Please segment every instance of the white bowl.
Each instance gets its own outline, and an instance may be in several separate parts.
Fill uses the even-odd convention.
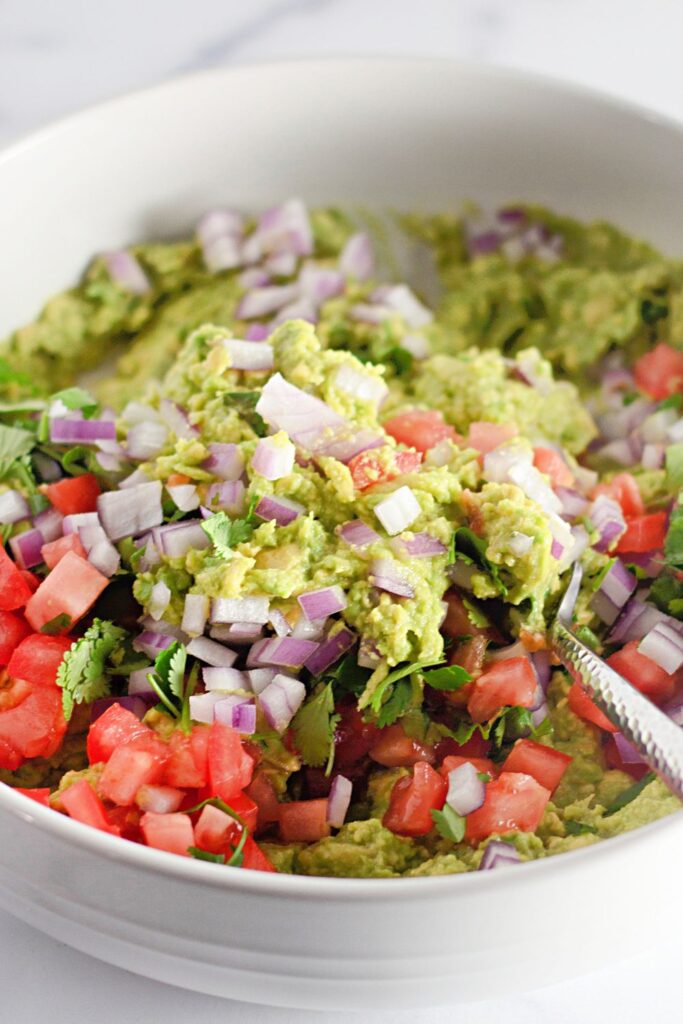
[[[182,79],[80,114],[17,145],[0,158],[0,279],[4,284],[0,315],[0,335],[35,315],[46,296],[73,281],[94,252],[138,239],[171,236],[190,229],[200,213],[218,202],[256,208],[294,194],[309,201],[430,209],[452,207],[468,196],[489,203],[517,198],[538,201],[583,217],[606,217],[675,251],[683,237],[683,134],[654,116],[582,91],[510,72],[436,60],[317,60],[243,67]],[[177,985],[244,1000],[312,1008],[407,1006],[474,999],[549,984],[626,956],[656,937],[677,936],[683,900],[671,877],[683,837],[683,814],[589,849],[506,870],[453,877],[365,881],[274,876],[191,861],[115,839],[64,818],[0,786],[0,905],[55,937],[111,963]]]

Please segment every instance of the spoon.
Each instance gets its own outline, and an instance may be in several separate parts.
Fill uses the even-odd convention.
[[[562,600],[549,634],[552,649],[576,681],[580,683],[607,717],[633,745],[651,769],[656,772],[677,796],[683,800],[683,730],[575,636],[572,630],[572,616],[582,577],[582,567],[576,562],[571,580]]]

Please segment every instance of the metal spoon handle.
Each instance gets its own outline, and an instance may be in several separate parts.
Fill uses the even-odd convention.
[[[598,706],[639,752],[645,761],[679,797],[683,800],[683,729],[674,723],[636,689],[572,634],[561,621],[556,620],[551,629],[550,638],[553,649],[575,679],[582,684]]]

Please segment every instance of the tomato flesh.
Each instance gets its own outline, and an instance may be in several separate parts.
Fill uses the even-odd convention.
[[[556,790],[572,760],[570,756],[547,746],[528,739],[520,739],[515,744],[502,766],[502,771],[526,774],[531,776],[542,786],[552,793]]]
[[[498,662],[483,672],[475,682],[467,707],[474,722],[483,722],[488,720],[505,706],[513,706],[532,707],[536,695],[537,681],[535,672],[529,659],[525,657],[515,657]]]
[[[575,681],[568,692],[567,698],[570,709],[579,717],[608,732],[617,732],[618,730],[598,707],[579,683]]]
[[[415,409],[386,420],[383,425],[385,431],[399,443],[415,448],[419,452],[426,452],[444,439],[456,440],[457,436],[454,428],[445,422],[441,413],[435,410],[423,410]]]
[[[130,711],[118,704],[113,704],[91,724],[87,739],[87,753],[90,764],[107,762],[117,748],[126,746],[136,739],[153,735],[149,727],[145,725]]]
[[[607,657],[607,663],[625,678],[637,689],[655,703],[661,704],[673,696],[677,683],[683,676],[683,672],[679,671],[673,674],[669,674],[651,659],[638,651],[639,641],[633,640],[628,643],[620,650]]]
[[[484,804],[478,809],[467,816],[465,838],[471,842],[478,842],[495,833],[502,834],[509,832],[533,832],[538,828],[551,795],[550,791],[528,774],[504,771],[499,777],[486,784],[486,792]]]
[[[46,787],[42,788],[32,788],[26,789],[17,787],[14,791],[22,793],[25,796],[44,806],[49,807],[50,789]]]
[[[443,807],[448,787],[445,779],[426,762],[417,762],[414,767],[412,777],[400,778],[393,787],[388,808],[383,818],[383,825],[396,834],[411,837],[427,835],[433,827],[432,810],[439,810]]]
[[[553,488],[560,486],[565,487],[572,487],[575,477],[559,453],[550,448],[539,446],[533,449],[533,464],[540,472],[548,476]]]
[[[189,848],[196,845],[192,823],[189,816],[183,813],[157,814],[153,812],[147,812],[140,818],[140,825],[146,844],[151,847],[184,856],[190,856]]]
[[[497,774],[498,770],[493,761],[488,758],[463,755],[447,755],[444,759],[439,769],[440,773],[445,777],[452,771],[466,763],[470,763],[476,768],[477,772],[489,774],[492,778]]]
[[[602,494],[618,502],[625,516],[630,517],[642,515],[645,511],[645,506],[637,482],[631,473],[625,472],[616,475],[608,482],[598,484],[591,493],[592,498]]]
[[[327,798],[319,798],[314,800],[300,801],[294,801],[281,804],[279,808],[279,829],[281,839],[285,842],[315,842],[330,835],[331,829],[327,819]]]
[[[113,828],[110,823],[103,803],[85,779],[79,779],[60,794],[60,800],[70,817],[82,823],[109,833],[118,833],[118,829]]]
[[[243,860],[242,867],[247,869],[268,872],[276,872],[275,867],[251,836],[248,836],[243,849]]]
[[[49,502],[64,515],[97,511],[97,499],[101,492],[96,478],[93,474],[87,473],[79,476],[63,479],[57,482],[46,486],[45,492]]]
[[[662,342],[635,361],[634,368],[634,374],[637,387],[655,400],[661,400],[675,393],[683,391],[683,353]]]
[[[209,782],[212,794],[229,803],[251,782],[255,762],[243,748],[239,733],[231,727],[215,721],[210,728],[208,743],[208,766]]]
[[[475,421],[470,424],[468,435],[465,442],[467,447],[474,448],[482,454],[486,454],[515,437],[518,432],[516,426],[499,424],[485,421]]]
[[[397,723],[381,730],[377,739],[369,751],[370,758],[376,762],[386,767],[409,767],[420,761],[426,761],[433,764],[434,758],[433,748],[417,741],[407,735],[401,725]]]
[[[36,592],[31,596],[26,605],[26,618],[35,630],[39,630],[58,616],[65,615],[69,620],[61,632],[65,632],[87,612],[108,584],[109,580],[88,562],[73,552],[67,552],[43,581]]]
[[[129,806],[133,804],[138,790],[142,787],[158,782],[163,772],[164,761],[148,751],[129,747],[118,747],[113,752],[106,764],[98,783],[98,791],[102,797],[121,806]]]
[[[28,583],[24,578],[22,572],[7,553],[4,547],[0,544],[0,610],[9,611],[24,607],[31,596],[32,591]]]
[[[8,665],[14,651],[22,640],[32,633],[31,629],[22,617],[12,612],[0,610],[0,667]]]
[[[419,468],[423,457],[421,452],[379,448],[362,452],[352,458],[347,464],[353,480],[354,486],[357,490],[362,491],[376,484],[394,479],[402,474],[414,472]]]
[[[278,821],[279,813],[279,801],[272,785],[264,771],[257,770],[250,784],[247,788],[246,793],[255,803],[257,807],[257,828],[261,829]]]
[[[646,553],[658,550],[663,547],[667,531],[667,512],[656,512],[627,519],[626,530],[619,539],[615,551],[619,553]]]
[[[56,566],[64,555],[71,551],[83,559],[87,559],[87,554],[78,534],[79,533],[71,533],[43,545],[41,549],[41,555],[45,563],[50,570]]]

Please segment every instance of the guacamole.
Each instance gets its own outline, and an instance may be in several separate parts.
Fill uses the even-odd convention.
[[[204,216],[193,239],[144,244],[96,257],[79,284],[48,302],[35,322],[19,329],[0,346],[0,517],[6,549],[0,567],[0,623],[6,670],[0,690],[0,778],[63,814],[148,846],[240,868],[342,877],[414,877],[492,869],[589,845],[678,810],[679,803],[550,653],[546,635],[576,561],[584,571],[574,615],[576,633],[676,721],[683,722],[683,508],[683,266],[605,223],[584,224],[533,206],[398,218],[404,233],[429,257],[436,299],[427,300],[380,261],[382,248],[353,216],[289,201],[254,218],[219,209]]]

